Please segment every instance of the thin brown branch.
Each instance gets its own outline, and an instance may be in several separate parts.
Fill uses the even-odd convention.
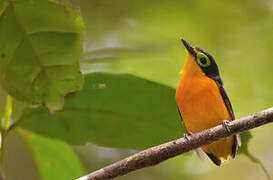
[[[261,126],[265,124],[273,122],[273,107],[251,115],[233,121],[228,124],[230,131],[221,125],[215,127],[192,135],[189,140],[182,138],[169,142],[150,148],[135,154],[117,162],[98,170],[76,180],[102,180],[111,179],[128,173],[135,170],[146,167],[155,165],[160,163],[168,159],[189,151],[218,140],[247,130]]]

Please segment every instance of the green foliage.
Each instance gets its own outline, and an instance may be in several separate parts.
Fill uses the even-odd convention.
[[[10,126],[9,122],[11,117],[12,111],[12,97],[8,95],[6,99],[5,111],[5,115],[4,113],[1,124],[1,128],[5,130],[5,131],[8,130],[9,126]],[[1,118],[1,114],[0,116]]]
[[[4,138],[4,162],[2,170],[7,179],[73,179],[84,174],[82,165],[89,170],[95,170],[125,156],[120,148],[143,149],[181,137],[185,131],[178,114],[174,96],[180,77],[178,73],[182,67],[186,52],[180,42],[181,37],[213,54],[217,62],[237,118],[254,112],[272,105],[272,60],[272,11],[263,3],[257,0],[250,3],[242,1],[181,1],[126,1],[74,0],[74,7],[80,7],[81,13],[68,4],[57,0],[0,0],[0,91],[0,112],[4,114],[5,99],[8,93],[13,97],[12,111],[13,127]],[[194,157],[183,156],[152,170],[145,178],[184,179],[198,179],[193,174],[202,174],[205,170],[204,165],[198,166],[199,161],[193,161]],[[75,154],[71,145],[82,145],[89,142],[102,146],[119,148],[111,150],[93,145],[87,147],[89,152],[78,160],[79,151]],[[253,158],[248,148],[252,135],[248,132],[241,133],[242,145],[238,152]],[[111,156],[105,164],[97,165],[96,157],[102,161],[107,159],[107,152],[101,157],[100,151],[107,151]],[[142,179],[141,170],[134,179]],[[193,173],[192,169],[201,169]],[[82,33],[86,26],[84,38]],[[118,152],[122,154],[115,159]],[[84,18],[85,26],[80,16]]]
[[[66,143],[60,140],[50,139],[26,130],[17,128],[9,133],[8,140],[5,146],[4,168],[7,179],[38,179],[35,175],[40,177],[39,179],[46,180],[62,180],[73,179],[85,175],[80,161],[75,153],[70,146]],[[14,169],[18,169],[20,171],[14,174]],[[23,173],[24,169],[31,172],[27,173]],[[28,158],[24,159],[26,155]],[[22,173],[24,175],[22,178]],[[29,168],[25,168],[29,166]]]
[[[70,92],[76,91],[81,89],[83,83],[78,61],[81,56],[82,48],[82,35],[83,25],[78,12],[66,6],[51,1],[41,0],[29,1],[31,0],[18,0],[14,1],[6,0],[1,2],[0,35],[1,33],[0,43],[0,73],[2,86],[7,90],[9,94],[22,101],[33,104],[45,104],[52,111],[61,109],[63,105],[63,96]]]
[[[241,147],[238,149],[238,152],[239,154],[242,153],[248,156],[249,155],[248,144],[249,142],[252,138],[252,136],[250,132],[248,131],[246,131],[240,134],[240,135],[242,143]]]
[[[213,55],[219,67],[225,88],[234,108],[236,118],[245,116],[271,106],[273,101],[273,96],[269,89],[273,89],[272,76],[272,47],[273,37],[272,10],[266,3],[256,0],[251,3],[247,1],[224,1],[210,0],[209,3],[205,1],[170,1],[164,0],[159,3],[154,0],[148,2],[143,0],[133,1],[120,0],[116,1],[98,1],[74,0],[81,8],[87,31],[85,38],[85,52],[81,64],[81,68],[84,72],[105,71],[129,73],[142,78],[175,88],[177,87],[180,79],[179,72],[183,65],[185,57],[185,50],[180,41],[181,36],[192,44],[204,49]]]
[[[126,74],[93,73],[89,75],[85,76],[85,85],[83,90],[66,98],[66,102],[63,111],[57,112],[51,116],[45,108],[31,109],[26,109],[22,117],[19,121],[17,126],[51,137],[55,137],[63,139],[72,144],[84,144],[87,142],[92,142],[97,144],[106,146],[139,149],[145,148],[163,143],[183,136],[183,129],[174,98],[175,90],[168,87]]]

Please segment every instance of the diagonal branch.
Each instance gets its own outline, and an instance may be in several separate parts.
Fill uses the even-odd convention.
[[[98,170],[76,180],[102,180],[111,179],[128,173],[135,170],[146,167],[155,165],[160,163],[168,159],[189,151],[218,140],[247,130],[261,126],[265,124],[273,122],[273,107],[262,111],[252,115],[238,119],[233,121],[228,124],[230,131],[221,125],[215,127],[192,135],[189,140],[182,138],[159,145],[145,150],[135,154],[117,162]]]

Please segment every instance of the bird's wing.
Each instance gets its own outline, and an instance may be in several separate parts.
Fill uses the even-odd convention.
[[[219,88],[221,95],[227,108],[232,119],[233,121],[235,118],[234,114],[231,103],[223,86],[221,85],[220,84]]]
[[[231,103],[223,86],[224,85],[220,85],[219,87],[220,93],[223,99],[225,104],[232,119],[233,121],[235,118],[234,114]],[[240,134],[236,134],[234,137],[233,145],[232,150],[232,158],[234,158],[236,154],[238,147],[239,146],[241,146],[241,143]]]
[[[177,105],[177,109],[180,116],[182,122],[184,123],[183,119],[178,106]]]

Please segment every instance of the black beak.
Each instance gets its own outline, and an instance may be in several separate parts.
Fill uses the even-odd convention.
[[[196,53],[193,48],[188,42],[183,39],[181,39],[182,42],[188,51],[195,57],[196,57]]]

